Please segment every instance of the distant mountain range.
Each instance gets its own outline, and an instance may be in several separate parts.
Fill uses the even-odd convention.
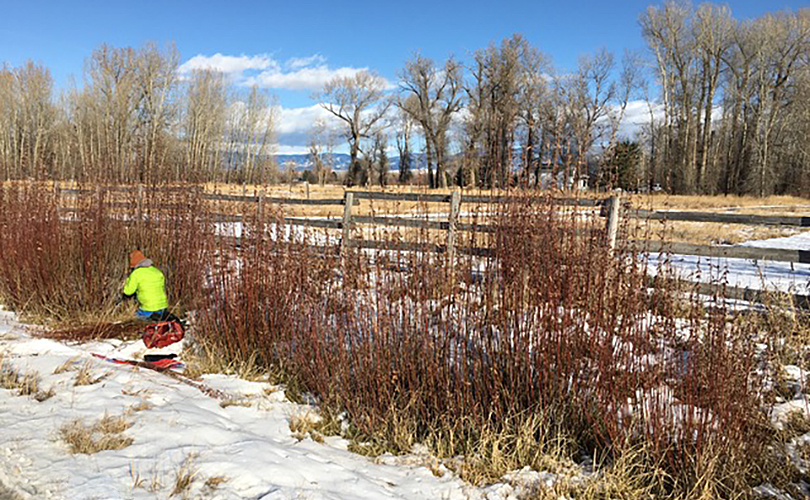
[[[291,163],[296,171],[302,171],[310,169],[314,166],[310,154],[276,154],[275,158],[279,168],[283,169]],[[325,154],[321,156],[325,164],[330,164],[333,170],[338,171],[343,171],[348,170],[350,162],[350,155],[341,153],[331,154]],[[412,163],[412,170],[426,169],[424,153],[415,153],[411,155]],[[396,157],[389,157],[389,170],[398,170],[400,158]]]

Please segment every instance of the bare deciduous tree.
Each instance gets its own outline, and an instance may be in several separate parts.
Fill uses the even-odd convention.
[[[346,183],[351,186],[363,181],[368,176],[359,160],[359,153],[362,152],[361,140],[369,138],[373,135],[374,130],[386,114],[392,102],[385,95],[386,82],[381,76],[365,71],[361,71],[352,76],[337,77],[327,82],[322,91],[315,96],[320,102],[322,107],[338,118],[344,123],[350,152],[350,165]]]
[[[446,163],[448,132],[452,118],[462,107],[461,93],[461,66],[452,58],[448,59],[443,67],[439,67],[430,59],[417,54],[408,61],[400,76],[400,88],[403,96],[397,103],[399,107],[421,126],[426,145],[426,152],[430,187],[447,187]],[[435,157],[436,177],[431,174]]]

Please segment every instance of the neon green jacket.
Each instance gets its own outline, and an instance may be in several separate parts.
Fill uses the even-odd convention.
[[[127,278],[124,288],[123,293],[128,296],[136,294],[140,309],[147,311],[156,311],[168,308],[168,302],[164,287],[165,283],[165,278],[163,274],[156,266],[135,268]]]

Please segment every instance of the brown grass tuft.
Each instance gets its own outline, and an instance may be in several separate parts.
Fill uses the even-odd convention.
[[[127,447],[133,442],[132,438],[122,435],[124,431],[131,427],[132,423],[123,416],[116,417],[105,414],[100,420],[91,426],[87,426],[78,420],[65,424],[60,430],[61,438],[68,444],[71,453],[91,454],[106,450],[119,450]]]
[[[83,386],[92,385],[98,383],[108,375],[104,374],[94,378],[92,370],[94,365],[89,361],[84,363],[78,371],[74,379],[74,386]]]
[[[79,359],[80,359],[81,355],[77,355],[72,357],[67,360],[61,365],[54,369],[53,374],[60,374],[68,371],[73,369]]]
[[[181,495],[186,499],[192,484],[198,475],[198,471],[194,463],[197,456],[196,454],[189,454],[184,459],[180,467],[176,472],[175,476],[174,485],[170,497]]]

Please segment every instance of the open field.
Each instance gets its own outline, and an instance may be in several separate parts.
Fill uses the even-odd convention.
[[[641,207],[649,206],[654,209],[667,210],[724,211],[734,210],[742,213],[795,214],[810,214],[810,198],[793,196],[769,196],[765,197],[709,195],[683,195],[653,194],[651,195],[629,195],[628,199],[635,205]]]

